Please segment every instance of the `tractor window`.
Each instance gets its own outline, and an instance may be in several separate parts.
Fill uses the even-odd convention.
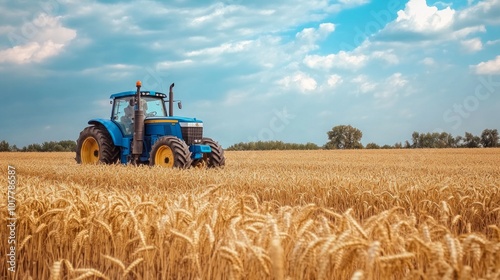
[[[125,135],[129,135],[133,133],[133,128],[134,108],[130,105],[131,97],[115,99],[112,118],[115,121],[120,125]]]
[[[166,113],[163,100],[162,98],[144,97],[143,98],[146,102],[147,106],[145,106],[145,111],[146,117],[162,117],[166,116]]]
[[[134,99],[134,97],[127,97],[125,98],[119,98],[115,99],[112,116],[112,119],[118,123],[121,127],[125,135],[130,135],[133,133],[134,111],[133,102],[130,101]],[[163,99],[159,98],[143,96],[141,99],[144,112],[146,117],[162,117],[166,116],[166,113],[163,101]]]

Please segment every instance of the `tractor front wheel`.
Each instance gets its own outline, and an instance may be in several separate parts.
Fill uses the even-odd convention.
[[[225,165],[225,160],[224,151],[220,145],[217,142],[210,138],[203,138],[202,140],[202,144],[209,145],[211,149],[211,153],[205,154],[204,155],[204,159],[205,163],[208,168],[212,168],[221,167]]]
[[[76,158],[77,163],[82,164],[93,164],[102,163],[109,164],[116,163],[119,157],[119,149],[114,144],[108,132],[104,127],[98,126],[89,126],[82,131],[77,141]]]
[[[154,144],[151,151],[150,156],[150,165],[152,166],[156,165],[170,168],[174,167],[183,169],[190,167],[192,162],[191,155],[189,148],[184,141],[176,137],[170,136],[165,136],[158,139]]]

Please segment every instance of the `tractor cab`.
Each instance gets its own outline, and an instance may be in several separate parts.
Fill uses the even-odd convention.
[[[111,120],[115,122],[121,129],[124,135],[133,135],[134,125],[135,98],[136,92],[130,91],[128,92],[124,92],[111,95],[113,107],[112,109]],[[152,117],[167,117],[164,99],[166,94],[147,91],[142,91],[141,106],[145,118]]]

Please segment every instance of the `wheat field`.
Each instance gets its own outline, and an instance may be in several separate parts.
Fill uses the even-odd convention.
[[[1,174],[0,217],[2,221],[0,247],[0,278],[17,279],[500,279],[500,149],[444,149],[437,150],[278,151],[264,152],[226,152],[226,168],[213,170],[195,169],[183,170],[115,165],[80,166],[75,163],[74,153],[0,153]],[[6,255],[9,251],[7,219],[7,165],[16,167],[16,272],[8,271]]]

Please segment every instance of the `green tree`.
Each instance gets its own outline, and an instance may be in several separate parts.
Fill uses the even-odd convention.
[[[23,151],[28,152],[39,152],[43,151],[42,148],[43,147],[39,144],[32,144],[28,145],[29,146],[23,148]]]
[[[465,132],[465,136],[463,140],[464,142],[464,146],[468,148],[476,148],[480,146],[481,138],[477,136],[475,136],[471,133],[467,132]]]
[[[329,140],[324,147],[327,149],[359,149],[364,147],[361,143],[362,133],[359,129],[355,128],[350,125],[339,125],[332,128],[332,130],[327,132]]]
[[[368,143],[365,148],[368,149],[380,149],[380,146],[378,144],[374,143]]]
[[[443,132],[438,135],[437,147],[440,148],[450,148],[455,147],[454,140],[453,136],[451,134],[444,132]]]
[[[421,148],[421,144],[419,142],[420,137],[420,133],[415,131],[415,132],[412,133],[412,142],[413,142],[411,146],[413,147],[411,148]]]
[[[481,143],[483,147],[497,147],[499,144],[499,135],[497,129],[486,129],[482,131],[480,143]]]
[[[430,133],[431,132],[425,133],[413,132],[412,137],[413,145],[412,143],[411,147],[416,148],[445,148],[456,147],[456,142],[452,135],[448,133],[444,132],[440,133],[436,132]],[[405,147],[408,147],[409,143],[407,140]]]
[[[53,141],[49,141],[51,142],[43,142],[41,146],[41,150],[44,152],[50,152],[55,150],[55,145],[56,147],[57,143]]]
[[[314,143],[309,142],[305,144],[304,148],[307,150],[315,150],[319,149],[319,146],[318,145]]]
[[[419,137],[419,141],[421,149],[422,148],[437,148],[440,146],[438,145],[439,139],[439,133],[435,132],[436,133],[432,133],[428,132],[429,133],[421,133]]]
[[[64,141],[59,141],[58,144],[63,147],[63,151],[69,152],[73,152],[76,151],[76,145],[77,147],[76,141],[70,140],[62,140]]]
[[[407,149],[411,148],[412,146],[407,139],[405,142],[404,148]]]
[[[3,139],[0,143],[0,152],[6,152],[10,151],[10,146],[8,142],[4,140]]]
[[[454,138],[454,147],[460,148],[458,147],[463,147],[464,143],[463,145],[464,138],[462,136],[458,135]]]

